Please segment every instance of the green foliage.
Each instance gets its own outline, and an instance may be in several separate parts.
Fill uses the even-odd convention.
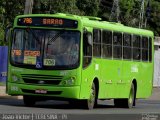
[[[73,14],[91,16],[96,16],[106,19],[104,20],[109,20],[110,15],[113,2],[113,0],[34,0],[33,14],[34,13],[62,13]],[[9,23],[13,23],[13,19],[18,15],[23,13],[24,12],[25,0],[0,0],[0,45],[4,44],[2,41],[4,37],[4,30]],[[139,25],[140,4],[140,0],[120,0],[119,7],[120,5],[120,15],[119,20],[125,25],[136,27],[140,26]],[[153,30],[154,31],[156,35],[160,35],[160,21],[159,23],[160,17],[160,0],[151,0],[151,12],[150,19],[147,20],[147,29]],[[146,1],[145,0],[145,9],[147,5]]]
[[[78,14],[79,14],[79,11],[76,5],[76,0],[59,0],[57,1],[53,1],[51,4],[51,9],[52,7],[51,12],[52,13],[57,13],[58,12],[63,13]]]
[[[51,0],[35,0],[34,3],[33,13],[62,13],[73,14],[82,15],[93,16],[97,16],[100,9],[99,7],[100,1],[101,0],[53,0],[55,1]]]
[[[4,40],[4,29],[3,31],[2,27],[0,27],[0,45],[1,47],[4,43],[3,38]]]
[[[55,1],[51,0],[35,0],[34,4],[33,13],[61,13],[76,14],[81,15],[80,11],[79,10],[76,5],[76,0],[53,0]]]
[[[101,0],[99,7],[100,7],[99,11],[98,16],[107,21],[109,20],[110,15],[113,3],[113,0]]]
[[[4,38],[4,31],[7,26],[9,23],[13,23],[13,21],[15,17],[16,16],[20,14],[23,14],[24,8],[24,6],[25,0],[17,0],[19,1],[15,0],[0,0],[0,4],[1,2],[0,7],[0,45],[4,45],[5,44],[3,40]]]
[[[3,27],[6,27],[8,23],[13,22],[13,20],[16,15],[23,14],[24,8],[24,2],[26,1],[22,0],[19,0],[17,3],[17,0],[0,0],[1,5],[0,3],[1,12],[0,10],[3,21]]]
[[[99,7],[100,1],[101,0],[77,0],[77,4],[78,8],[84,15],[91,16],[97,16],[100,9]]]
[[[138,25],[139,14],[140,8],[139,2],[138,0],[138,4],[136,0],[121,0],[120,3],[120,12],[121,10],[120,15],[120,19],[121,23],[125,24],[125,25],[137,27]]]
[[[160,17],[160,1],[151,0],[151,16],[149,20],[148,19],[148,23],[149,29],[152,29],[154,31],[155,35],[160,36],[160,21],[159,23]]]

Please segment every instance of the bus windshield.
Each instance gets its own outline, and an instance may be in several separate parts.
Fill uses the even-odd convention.
[[[19,66],[23,66],[35,68],[53,69],[64,68],[62,69],[77,67],[79,64],[79,56],[80,36],[80,32],[76,31],[64,30],[48,30],[43,29],[39,30],[40,29],[34,29],[29,28],[25,29],[14,29],[14,31],[11,52],[11,63],[14,65]]]

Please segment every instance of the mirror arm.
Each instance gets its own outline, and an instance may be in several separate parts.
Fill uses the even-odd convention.
[[[12,27],[13,26],[9,24],[5,30],[4,42],[8,42],[7,37],[9,34],[9,32],[12,32],[10,31]]]

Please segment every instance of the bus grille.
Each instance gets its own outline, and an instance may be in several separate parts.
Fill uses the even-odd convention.
[[[22,74],[22,78],[25,83],[30,84],[45,85],[59,85],[59,84],[61,81],[63,77],[61,76],[46,75],[42,75],[32,74]]]

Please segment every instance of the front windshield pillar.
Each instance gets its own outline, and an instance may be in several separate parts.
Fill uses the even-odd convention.
[[[92,58],[92,44],[88,41],[92,41],[92,34],[90,33],[84,32],[83,35],[83,68],[87,67],[91,62]]]

